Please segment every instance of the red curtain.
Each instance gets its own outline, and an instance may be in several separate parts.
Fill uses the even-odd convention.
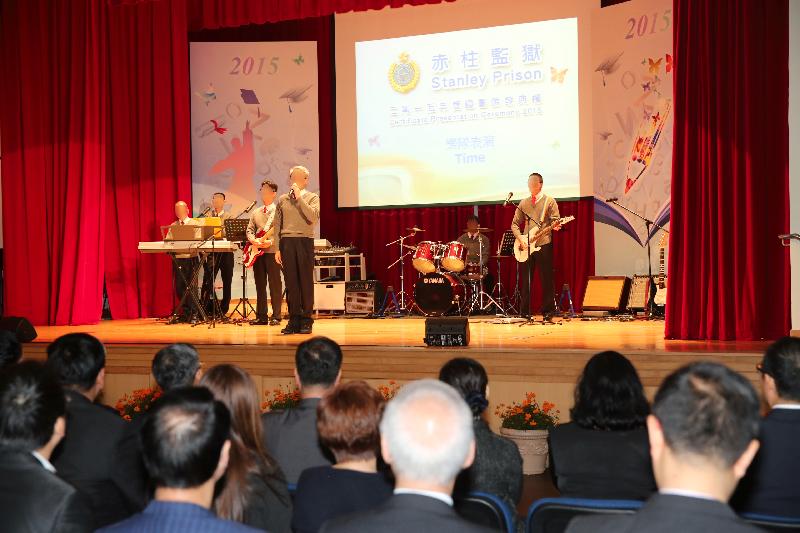
[[[675,0],[674,50],[675,64],[675,113],[670,248],[666,334],[668,338],[694,339],[743,339],[777,338],[790,330],[789,249],[781,246],[775,236],[788,230],[788,0],[733,0]]]
[[[174,204],[179,198],[191,204],[189,83],[186,8],[184,0],[159,0],[109,7],[109,14],[109,126],[110,131],[105,251],[106,257],[106,282],[112,316],[117,319],[167,315],[173,306],[171,263],[165,255],[141,255],[137,248],[138,242],[160,240],[160,227],[175,220]]]
[[[106,92],[106,5],[94,0],[51,2],[47,0],[3,2],[0,43],[2,70],[0,77],[0,129],[2,133],[2,181],[5,272],[5,309],[7,314],[24,316],[37,324],[77,324],[97,322],[101,309],[104,263],[99,244],[105,237],[103,198],[105,192]]]

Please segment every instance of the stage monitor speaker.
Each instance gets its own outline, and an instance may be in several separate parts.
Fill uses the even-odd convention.
[[[425,334],[424,341],[427,346],[468,346],[470,338],[469,320],[465,317],[436,317],[425,319]]]
[[[631,283],[627,306],[628,311],[642,311],[646,309],[651,296],[652,283],[648,282],[650,276],[644,275],[634,275]]]
[[[380,312],[380,308],[383,302],[384,292],[382,282],[375,280],[361,280],[345,282],[345,314],[371,314]]]
[[[31,342],[37,338],[37,333],[32,323],[25,318],[19,317],[4,317],[0,319],[0,330],[10,331],[16,334],[18,341],[24,343]]]
[[[593,276],[588,278],[587,287],[584,294],[583,305],[583,311],[605,311],[610,313],[622,311],[627,300],[630,283],[630,278],[623,276]]]

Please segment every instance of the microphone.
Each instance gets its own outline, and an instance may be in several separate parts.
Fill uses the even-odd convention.
[[[207,213],[211,210],[211,208],[210,206],[206,208],[198,217],[199,218],[205,217]]]
[[[254,200],[245,210],[244,212],[245,214],[250,212],[256,205],[257,204],[257,200]]]
[[[612,198],[608,198],[604,201],[607,203],[616,202],[618,201],[618,197],[610,197]]]
[[[507,197],[504,203],[503,202],[503,206],[507,206],[510,202],[512,197],[513,197],[513,192],[509,192]]]

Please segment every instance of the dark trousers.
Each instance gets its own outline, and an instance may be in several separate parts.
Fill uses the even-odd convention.
[[[188,290],[196,291],[196,286],[191,284],[193,271],[198,262],[198,258],[178,258],[173,261],[173,277],[176,297],[180,300],[186,293],[186,297],[180,310],[179,313],[188,318],[197,311],[191,295],[187,293]]]
[[[282,237],[279,242],[283,265],[284,278],[286,283],[287,301],[290,319],[293,323],[298,324],[303,321],[308,321],[312,320],[314,297],[314,258],[313,239],[304,237]]]
[[[234,263],[234,256],[232,252],[216,252],[207,256],[204,266],[202,298],[201,301],[206,305],[214,305],[208,300],[213,300],[214,286],[214,281],[220,272],[223,285],[223,295],[220,301],[220,310],[223,314],[227,314],[231,298],[231,291]],[[214,270],[212,274],[212,261]]]
[[[522,264],[520,271],[521,295],[520,314],[524,316],[530,316],[530,307],[531,293],[528,279],[532,279],[534,273],[538,270],[542,286],[542,313],[546,315],[551,314],[555,312],[554,292],[553,259],[553,247],[552,242],[542,246],[540,250],[530,255],[529,260]]]
[[[257,302],[256,315],[258,320],[266,320],[268,316],[267,293],[267,282],[269,285],[270,298],[272,305],[272,318],[280,320],[281,316],[282,293],[281,268],[275,259],[275,253],[264,253],[255,260],[253,267],[253,272],[257,296]]]

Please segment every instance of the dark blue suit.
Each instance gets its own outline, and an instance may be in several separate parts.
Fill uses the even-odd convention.
[[[195,504],[174,502],[152,501],[143,512],[135,515],[128,519],[97,531],[104,533],[181,533],[191,531],[209,533],[248,533],[260,531],[235,522],[219,519],[211,511]]]

